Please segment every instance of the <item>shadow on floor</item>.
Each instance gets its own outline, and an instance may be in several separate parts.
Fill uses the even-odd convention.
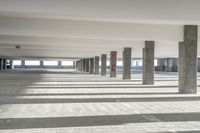
[[[142,85],[138,86],[137,85],[133,86],[129,85],[131,86],[122,86],[118,85],[114,86],[105,86],[101,85],[103,86],[98,86],[94,85],[90,84],[92,85],[85,86],[81,86],[77,85],[71,86],[68,85],[64,86],[59,86],[57,85],[53,86],[55,85],[50,86],[52,85],[41,86],[43,85],[39,86],[41,85],[35,86],[30,86],[26,88],[34,89],[38,89],[36,88],[43,89],[60,89],[58,88],[67,89],[77,89],[75,88],[79,89],[81,88],[90,89],[101,89],[110,88],[114,89],[123,88],[174,88],[179,87],[175,85],[169,86],[145,86],[147,85],[141,86]]]
[[[66,127],[78,127],[95,126],[116,125],[121,125],[129,123],[138,123],[159,122],[173,122],[194,121],[200,121],[200,113],[166,113],[164,114],[141,114],[121,115],[113,115],[93,116],[87,116],[67,117],[55,117],[35,118],[5,118],[0,119],[0,129],[19,129],[38,128],[45,128]]]
[[[160,102],[169,101],[167,102],[176,101],[200,101],[200,97],[154,97],[156,98],[148,97],[130,98],[15,98],[4,96],[6,97],[1,97],[0,105],[1,104],[37,104],[54,103],[94,103],[111,102]]]
[[[100,95],[104,96],[109,95],[174,95],[179,93],[177,92],[178,93],[174,92],[168,92],[164,93],[166,92],[158,93],[160,92],[156,93],[158,92],[153,93],[149,92],[150,93],[39,93],[29,94],[31,93],[27,94],[16,94],[18,95],[14,94],[0,94],[0,96],[91,96]]]
[[[11,95],[14,94],[16,96],[20,95],[19,94],[27,89],[27,87],[37,82],[41,79],[41,74],[36,74],[32,72],[28,72],[29,74],[30,75],[26,75],[28,74],[21,71],[2,71],[0,74],[0,95],[11,94]],[[3,99],[0,96],[0,106],[1,104]],[[8,96],[7,100],[11,99]],[[13,97],[11,98],[16,98],[14,97]]]

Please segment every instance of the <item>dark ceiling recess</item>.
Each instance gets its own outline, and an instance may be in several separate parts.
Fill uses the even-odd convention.
[[[21,49],[21,46],[20,45],[16,45],[16,49]]]

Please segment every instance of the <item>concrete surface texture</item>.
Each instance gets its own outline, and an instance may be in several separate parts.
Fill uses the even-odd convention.
[[[177,73],[166,73],[164,72],[155,74],[155,85],[142,85],[142,72],[133,72],[131,80],[122,80],[122,75],[118,74],[117,78],[109,78],[109,75],[101,77],[100,75],[93,75],[82,72],[76,72],[72,70],[65,71],[63,70],[48,70],[44,71],[34,70],[24,71],[1,71],[0,76],[0,133],[141,133],[145,132],[152,133],[159,133],[163,132],[168,133],[200,133],[200,99],[199,94],[178,94],[178,80]]]
[[[154,84],[154,70],[155,72],[154,63],[154,41],[145,41],[145,48],[143,48],[143,84]]]
[[[90,66],[89,70],[89,73],[92,74],[94,73],[94,58],[90,58],[89,63],[90,61],[89,68]]]
[[[126,48],[128,47],[124,48],[123,55],[123,79],[131,79],[131,52],[132,54],[131,48]]]
[[[114,76],[114,78],[118,75],[116,74],[117,72],[117,51],[111,51],[110,56],[110,77],[113,78]]]
[[[179,45],[179,92],[184,93],[196,93],[197,83],[196,78],[197,80],[197,45],[198,27],[194,25],[190,26],[186,25],[185,27],[184,25],[184,42],[180,42]]]
[[[101,57],[101,76],[106,76],[107,68],[106,69],[107,65],[107,55],[106,54],[102,54]]]
[[[100,61],[99,56],[95,56],[95,75],[98,75],[99,73],[99,59]]]

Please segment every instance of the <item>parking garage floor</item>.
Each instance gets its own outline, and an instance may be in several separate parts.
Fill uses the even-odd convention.
[[[150,133],[159,133],[163,132],[168,133],[200,133],[200,94],[178,94],[178,80],[177,73],[166,73],[164,72],[155,74],[155,85],[142,85],[142,77],[141,72],[134,72],[132,75],[132,80],[122,80],[120,73],[117,78],[102,77],[99,75],[92,75],[81,72],[76,72],[72,70],[17,70],[13,71],[4,71],[0,73],[0,133],[141,133],[145,132]]]

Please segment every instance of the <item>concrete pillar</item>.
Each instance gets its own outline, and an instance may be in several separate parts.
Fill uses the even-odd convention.
[[[102,54],[101,57],[101,76],[106,76],[107,72],[107,55],[106,54]]]
[[[83,66],[83,71],[86,71],[86,59],[83,59],[83,65],[82,68]]]
[[[89,72],[90,67],[89,63],[90,65],[89,58],[87,58],[85,64],[85,68],[86,70],[84,71]]]
[[[133,65],[132,67],[135,69],[142,70],[142,66],[139,65],[140,59],[136,58],[138,59],[133,59],[132,62],[135,62],[135,66]]]
[[[154,84],[154,70],[155,72],[154,63],[154,41],[145,41],[145,48],[143,48],[143,84]]]
[[[80,60],[80,66],[81,64],[80,68],[82,72],[83,70],[83,59]]]
[[[178,59],[176,58],[172,58],[172,72],[178,72]]]
[[[81,69],[81,62],[82,64],[81,60],[81,58],[78,62],[79,67],[79,71],[83,71]]]
[[[90,58],[90,68],[89,72],[90,74],[94,74],[94,58]]]
[[[13,60],[10,60],[10,69],[14,69]]]
[[[75,62],[76,66],[75,64],[76,72],[78,69],[78,64],[76,60]]]
[[[21,67],[24,68],[25,68],[25,60],[21,60]]]
[[[124,48],[123,55],[123,79],[131,79],[131,48]]]
[[[73,61],[73,69],[76,69],[76,61]]]
[[[179,45],[179,93],[186,94],[192,94],[197,93],[197,50],[198,26],[196,25],[185,25],[184,28],[184,42],[180,42]]]
[[[62,61],[58,61],[58,68],[61,69],[62,67]]]
[[[3,70],[3,59],[0,59],[0,70]]]
[[[113,78],[111,77],[116,77],[117,75],[116,76],[117,62],[117,51],[111,51],[110,58],[110,77]]]
[[[170,58],[166,58],[166,70],[167,72],[171,72],[172,70],[172,59]]]
[[[166,71],[169,72],[177,72],[177,67],[178,67],[177,63],[177,59],[175,58],[166,58]]]
[[[165,71],[166,70],[166,66],[165,59],[164,58],[161,58],[157,59],[157,65],[156,70],[159,71]]]
[[[80,59],[79,62],[79,71],[82,71],[82,64],[80,63],[82,63]]]
[[[200,72],[200,58],[198,58],[198,72]]]
[[[80,61],[79,60],[77,61],[76,62],[77,71],[80,71]]]
[[[79,60],[78,63],[78,70],[81,71],[81,60]]]
[[[3,59],[3,70],[6,70],[7,68],[7,64],[6,59]]]
[[[84,63],[84,59],[81,59],[81,71],[84,71],[84,66],[85,68]]]
[[[95,75],[99,75],[99,56],[95,56]]]
[[[80,62],[81,68],[80,66],[82,72],[83,70],[83,59],[81,59]]]
[[[139,62],[137,60],[136,62],[136,67],[140,66],[139,65]]]
[[[87,59],[85,57],[85,60],[84,69],[86,73],[87,65]]]
[[[42,59],[40,62],[40,68],[43,68],[44,66],[44,61]]]
[[[76,70],[79,71],[79,61],[76,61]]]
[[[1,63],[1,67],[3,71],[4,69],[4,59],[2,59]]]

